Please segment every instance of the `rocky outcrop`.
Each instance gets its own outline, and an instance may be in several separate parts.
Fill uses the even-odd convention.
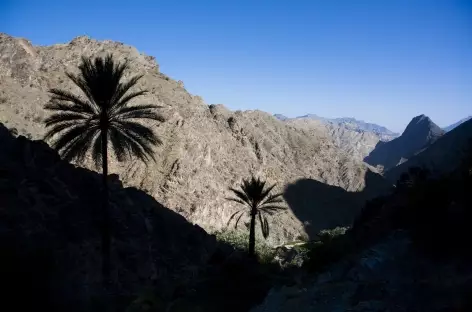
[[[329,119],[310,114],[303,116],[294,118],[281,119],[281,117],[274,115],[278,119],[283,121],[298,128],[305,129],[308,131],[321,132],[331,139],[335,147],[347,154],[351,158],[361,161],[380,143],[390,141],[399,135],[389,130],[384,127],[350,118],[343,118]]]
[[[128,60],[132,71],[126,75],[144,74],[138,88],[146,88],[151,92],[139,100],[144,103],[154,103],[162,106],[161,112],[166,118],[166,122],[159,124],[149,123],[165,144],[155,148],[156,162],[144,164],[136,161],[121,164],[111,159],[110,170],[119,176],[125,185],[139,188],[191,221],[209,230],[224,228],[229,217],[237,208],[224,199],[228,196],[227,189],[252,173],[262,176],[270,183],[278,183],[278,191],[283,191],[286,185],[303,178],[310,178],[329,185],[338,186],[350,192],[361,191],[365,186],[365,173],[371,169],[360,161],[354,160],[336,146],[326,132],[299,128],[284,123],[261,111],[232,112],[221,105],[206,105],[200,97],[189,94],[184,88],[182,83],[174,80],[159,71],[159,67],[154,58],[141,54],[133,47],[111,41],[99,41],[84,37],[78,37],[68,43],[49,46],[34,46],[25,40],[0,33],[0,99],[0,121],[23,135],[29,135],[36,140],[42,138],[44,131],[42,121],[45,116],[44,105],[48,100],[47,88],[55,87],[78,91],[65,76],[66,71],[76,71],[81,56],[113,54],[118,60]],[[288,241],[305,234],[303,223],[289,210],[272,221],[270,241],[275,242]],[[91,170],[97,170],[89,159],[84,166]]]
[[[378,144],[374,150],[364,159],[365,162],[373,166],[382,166],[386,171],[409,159],[429,146],[445,133],[442,129],[438,126],[428,117],[423,114],[412,119],[401,136],[389,142]]]

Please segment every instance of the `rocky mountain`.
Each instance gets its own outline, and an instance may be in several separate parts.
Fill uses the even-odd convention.
[[[384,141],[388,141],[394,138],[399,136],[399,134],[389,130],[385,127],[376,124],[364,122],[364,121],[349,117],[335,118],[330,119],[313,114],[309,114],[301,116],[291,119],[309,119],[318,120],[326,124],[335,125],[354,131],[359,132],[368,132],[373,133],[380,137],[380,139]],[[290,118],[279,114],[273,115],[280,120],[284,121]]]
[[[389,185],[377,182],[372,188],[366,189],[366,176],[371,173],[375,175],[375,170],[336,147],[331,138],[325,131],[303,129],[280,121],[266,113],[259,111],[232,112],[221,105],[206,105],[201,97],[189,94],[185,89],[182,81],[175,81],[159,71],[159,66],[153,57],[141,54],[134,48],[118,42],[93,40],[87,37],[78,37],[67,43],[48,46],[34,46],[27,40],[0,34],[0,121],[12,130],[35,139],[41,139],[44,132],[42,121],[45,116],[44,105],[48,100],[47,90],[53,86],[79,92],[64,75],[66,71],[75,72],[81,56],[113,54],[118,60],[128,60],[132,71],[126,75],[144,74],[139,86],[150,91],[140,102],[159,104],[166,121],[160,124],[150,124],[165,143],[155,148],[156,162],[145,164],[138,161],[119,163],[112,159],[110,163],[110,171],[117,174],[126,186],[133,186],[145,191],[164,205],[179,213],[192,223],[196,223],[209,230],[223,228],[236,207],[225,199],[228,195],[228,187],[233,186],[252,173],[266,178],[269,183],[278,183],[278,190],[283,191],[288,186],[306,178],[350,192],[360,191],[366,197],[376,195],[377,191]],[[274,242],[291,240],[307,235],[304,224],[314,220],[303,220],[291,209],[272,220],[270,240]],[[317,204],[323,208],[341,209],[346,212],[342,216],[333,212],[332,218],[316,220],[319,227],[334,226],[349,222],[362,206],[362,199],[353,204],[346,200],[325,197]],[[79,164],[92,170],[96,170],[89,158],[85,164]],[[303,209],[316,209],[305,205]]]
[[[448,132],[454,129],[463,123],[471,119],[472,119],[472,116],[468,116],[468,117],[462,119],[455,123],[444,128],[442,129],[447,132]]]
[[[274,114],[274,117],[282,121],[284,121],[288,119],[289,119],[289,118],[281,114]]]
[[[425,167],[431,170],[433,174],[439,174],[452,171],[462,160],[466,151],[470,148],[472,148],[472,120],[469,120],[443,135],[426,149],[418,153],[403,163],[389,170],[385,175],[386,178],[393,182],[397,181],[401,174],[407,171],[409,167]]]
[[[379,142],[375,148],[364,160],[369,164],[373,166],[382,166],[386,171],[406,161],[429,146],[445,133],[442,129],[438,126],[428,117],[423,114],[412,119],[401,136],[388,142]]]
[[[384,132],[373,130],[375,128],[364,127],[363,129],[357,122],[347,122],[354,119],[345,118],[335,119],[328,119],[311,114],[295,118],[284,118],[280,116],[273,116],[295,127],[317,133],[323,133],[332,141],[334,145],[355,160],[362,161],[375,147],[380,140],[387,141],[392,139],[397,136],[388,130]],[[366,125],[373,125],[366,123]]]

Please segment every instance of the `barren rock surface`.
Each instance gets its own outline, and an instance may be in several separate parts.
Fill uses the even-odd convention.
[[[27,134],[40,140],[45,132],[42,122],[47,113],[43,108],[48,99],[47,90],[52,87],[68,89],[78,92],[65,75],[65,71],[75,72],[81,56],[113,54],[118,60],[129,60],[131,70],[126,77],[138,74],[145,74],[138,87],[150,90],[148,95],[139,99],[140,103],[154,103],[162,106],[161,112],[168,119],[162,124],[149,124],[164,141],[163,145],[155,148],[156,161],[146,164],[136,161],[121,163],[111,160],[111,172],[119,175],[126,185],[138,187],[154,197],[160,202],[206,229],[217,229],[225,226],[228,219],[236,207],[224,199],[229,195],[227,189],[252,173],[262,176],[272,183],[278,183],[278,190],[283,191],[286,186],[302,178],[311,179],[333,186],[338,186],[349,193],[364,190],[366,172],[375,170],[339,148],[327,131],[300,127],[280,121],[263,111],[230,111],[222,105],[206,105],[201,97],[192,95],[185,90],[181,81],[176,81],[159,72],[159,66],[154,58],[141,54],[133,47],[110,41],[98,41],[85,37],[77,37],[68,43],[49,46],[34,46],[27,40],[0,34],[0,121],[10,128],[16,128],[19,134]],[[274,242],[288,241],[306,234],[304,224],[311,220],[301,220],[290,210],[273,219],[270,239]],[[316,204],[304,203],[305,209],[316,209],[318,204],[353,213],[342,216],[342,220],[351,219],[362,205],[325,197],[319,193],[320,201]],[[80,165],[96,170],[90,161]],[[335,225],[341,221],[334,219],[328,223]]]

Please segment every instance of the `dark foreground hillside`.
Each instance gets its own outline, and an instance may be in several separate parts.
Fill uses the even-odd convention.
[[[86,169],[76,167],[62,160],[46,143],[14,136],[0,123],[0,286],[2,290],[1,311],[82,311],[124,311],[137,298],[144,294],[151,294],[149,301],[142,304],[152,306],[155,311],[160,311],[174,302],[174,306],[187,307],[188,311],[220,311],[233,296],[245,298],[230,306],[226,311],[245,311],[252,305],[261,301],[270,286],[264,278],[258,275],[258,264],[247,259],[229,246],[225,246],[198,226],[187,222],[185,218],[161,205],[144,192],[134,188],[124,188],[117,177],[111,176],[112,228],[113,245],[112,252],[112,288],[105,294],[102,289],[100,239],[98,227],[100,200],[100,175]],[[246,279],[257,280],[250,286],[245,285]]]
[[[306,311],[328,312],[335,311],[472,311],[472,254],[470,225],[472,221],[472,140],[470,149],[463,154],[462,160],[455,163],[456,170],[438,176],[425,168],[413,167],[400,177],[392,193],[369,202],[350,230],[331,234],[323,238],[323,243],[314,242],[308,253],[309,257],[305,264],[306,269],[314,274],[308,282],[295,286],[273,287],[263,304],[252,312],[275,311],[279,312]]]

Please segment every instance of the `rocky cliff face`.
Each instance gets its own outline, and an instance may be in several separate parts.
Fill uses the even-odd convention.
[[[44,132],[42,121],[45,115],[43,107],[48,100],[47,88],[55,87],[78,91],[65,76],[65,71],[75,71],[81,56],[113,54],[118,60],[128,60],[133,71],[127,75],[144,74],[139,87],[148,89],[150,93],[138,101],[161,105],[166,122],[159,124],[150,124],[165,143],[155,149],[156,162],[146,164],[136,161],[121,163],[111,160],[111,172],[118,174],[126,186],[133,186],[145,191],[171,209],[207,229],[223,228],[236,207],[223,199],[228,196],[227,188],[234,185],[251,173],[263,176],[271,183],[278,183],[281,192],[285,186],[302,178],[310,178],[329,185],[338,186],[350,192],[364,190],[366,173],[376,171],[359,161],[353,159],[336,147],[329,135],[322,131],[302,129],[284,123],[261,111],[230,112],[222,105],[206,105],[200,97],[188,94],[181,81],[176,81],[161,73],[155,59],[139,53],[135,48],[117,42],[93,40],[87,37],[78,37],[68,43],[49,46],[34,46],[27,40],[0,34],[0,121],[20,133],[39,140]],[[292,239],[305,234],[303,223],[292,211],[288,211],[273,220],[270,239],[278,242]],[[348,203],[348,214],[355,214],[358,208]],[[95,171],[90,160],[84,166]],[[332,204],[333,199],[325,198],[323,203]]]
[[[398,136],[398,134],[391,131],[385,127],[376,124],[364,122],[364,121],[349,117],[335,118],[326,118],[318,116],[314,114],[309,114],[294,118],[295,119],[307,119],[318,120],[326,124],[335,125],[347,129],[358,132],[369,132],[375,134],[380,137],[383,141],[388,141]],[[284,116],[282,115],[273,115],[282,120],[279,116]]]
[[[371,131],[367,131],[352,127],[346,124],[340,124],[331,122],[328,120],[317,117],[315,118],[310,115],[307,117],[301,117],[284,120],[287,124],[306,131],[316,133],[323,133],[333,144],[337,148],[346,154],[352,159],[358,161],[362,161],[376,146],[381,140],[389,140],[395,137],[383,136]]]
[[[369,164],[375,166],[382,166],[386,171],[406,161],[411,157],[425,149],[433,143],[446,132],[438,126],[428,117],[423,114],[412,119],[401,136],[389,142],[378,144],[374,150],[363,160]]]

